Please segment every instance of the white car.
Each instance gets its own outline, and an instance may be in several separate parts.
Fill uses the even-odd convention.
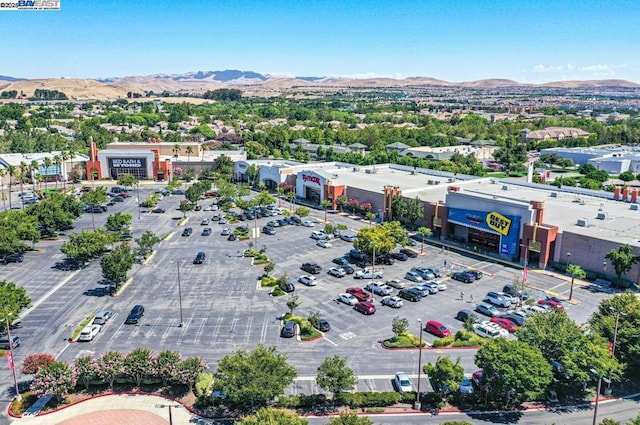
[[[358,299],[354,296],[350,294],[344,293],[338,296],[337,300],[348,305],[353,306],[358,303]]]
[[[508,307],[512,304],[511,303],[510,299],[508,299],[495,292],[488,292],[485,297],[485,301],[497,306],[502,307]]]
[[[101,326],[99,325],[87,325],[81,332],[79,336],[78,341],[92,341],[98,334],[101,330]]]
[[[323,240],[328,239],[328,235],[321,231],[315,231],[311,233],[311,238],[318,240]]]
[[[380,282],[374,282],[367,284],[364,288],[366,292],[372,292],[376,295],[382,296],[386,296],[390,295],[393,291],[393,289],[389,286]]]
[[[393,308],[401,308],[403,305],[403,300],[396,296],[385,296],[387,297],[383,297],[381,301],[382,305],[386,305]]]
[[[492,326],[485,325],[486,321],[482,323],[474,324],[473,329],[476,334],[484,338],[497,338],[506,336],[499,330]],[[508,333],[505,329],[499,328],[501,329]]]
[[[315,227],[315,222],[310,220],[306,220],[302,222],[302,226],[307,227]]]
[[[212,207],[209,205],[210,206],[205,206],[203,209],[203,211],[212,211]]]
[[[332,247],[331,243],[324,240],[317,240],[319,241],[315,244],[318,246],[324,248],[332,248]]]
[[[375,271],[370,269],[364,269],[358,271],[354,273],[354,278],[357,279],[380,279],[384,277],[384,270],[380,269],[376,269]]]
[[[498,331],[502,337],[507,337],[509,334],[508,330],[502,327],[496,323],[489,321],[482,321],[481,324],[486,327],[494,329]]]
[[[410,281],[418,283],[423,281],[422,277],[416,272],[412,271],[407,271],[404,278]]]
[[[397,390],[397,391],[401,393],[410,392],[414,391],[412,384],[407,374],[403,372],[397,372],[394,377],[394,386]]]
[[[388,281],[387,280],[386,284],[391,287],[398,289],[403,289],[406,287],[406,283],[398,279],[393,279]]]
[[[334,267],[328,270],[328,274],[340,278],[345,276],[347,274],[346,273],[342,268],[338,267]]]
[[[526,314],[541,313],[546,313],[552,310],[550,309],[552,308],[543,305],[533,304],[528,306],[523,307],[522,311],[526,313]]]
[[[314,286],[317,284],[317,280],[316,277],[309,275],[304,275],[299,278],[299,282],[308,286]]]

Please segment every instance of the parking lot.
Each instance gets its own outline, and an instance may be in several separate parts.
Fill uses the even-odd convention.
[[[258,280],[263,273],[263,266],[251,266],[251,259],[242,256],[250,241],[229,241],[221,234],[222,228],[240,225],[263,227],[272,217],[231,225],[209,224],[213,231],[210,236],[201,236],[201,219],[214,216],[210,211],[189,212],[186,224],[177,224],[183,214],[176,209],[183,196],[172,196],[161,200],[159,206],[166,209],[166,214],[152,214],[143,210],[139,220],[135,197],[114,205],[106,214],[84,214],[77,222],[74,231],[91,228],[93,220],[99,225],[114,211],[131,211],[134,215],[132,230],[135,238],[148,229],[161,236],[169,234],[146,264],[134,267],[130,284],[115,298],[105,294],[98,261],[79,271],[65,269],[59,249],[62,241],[41,242],[42,253],[28,253],[23,263],[0,267],[0,276],[26,286],[36,305],[22,321],[23,327],[19,330],[23,345],[16,354],[18,361],[31,352],[53,352],[68,362],[83,354],[98,355],[108,350],[128,351],[137,347],[147,347],[156,352],[166,349],[177,350],[184,356],[202,356],[213,369],[220,358],[239,349],[251,349],[258,344],[275,345],[298,370],[299,379],[289,391],[309,393],[316,390],[313,380],[317,367],[325,357],[336,354],[347,358],[359,377],[359,390],[392,390],[391,377],[397,371],[405,371],[416,379],[418,350],[384,350],[378,342],[392,336],[391,326],[394,316],[408,318],[411,333],[418,334],[419,321],[438,320],[454,333],[464,325],[454,318],[459,309],[473,309],[488,291],[499,291],[522,272],[496,263],[425,245],[423,255],[384,267],[384,280],[403,279],[406,271],[417,265],[443,269],[446,260],[448,272],[469,267],[483,272],[483,278],[469,285],[443,277],[448,289],[413,303],[405,300],[403,308],[395,309],[381,305],[379,296],[375,296],[376,313],[367,317],[335,299],[350,286],[364,287],[369,282],[353,279],[351,274],[339,279],[327,274],[332,259],[347,254],[353,244],[340,240],[332,241],[333,248],[320,248],[309,235],[322,227],[289,226],[276,228],[276,235],[260,235],[255,242],[257,249],[265,247],[267,255],[275,262],[274,276],[286,274],[295,285],[300,304],[295,313],[306,317],[312,311],[317,311],[333,325],[323,339],[307,342],[280,337],[281,317],[287,310],[287,295],[276,298],[269,297],[269,289],[259,287]],[[70,344],[65,342],[75,326],[90,314],[110,308],[115,314],[94,341]],[[528,282],[532,297],[544,297],[544,291],[566,297],[569,291],[569,281],[561,277],[530,271]],[[599,301],[608,295],[577,285],[573,296],[579,303],[566,305],[569,315],[581,324],[587,319]],[[423,351],[423,363],[435,361],[438,355],[460,356],[467,373],[474,372],[473,350],[428,349]],[[316,286],[309,287],[296,282],[305,272],[300,269],[301,263],[315,261],[323,268]],[[145,315],[138,325],[125,325],[124,320],[135,303],[145,305]],[[344,222],[354,232],[370,223],[330,213],[328,219],[335,224]],[[192,263],[198,251],[205,251],[206,259],[200,266]],[[194,228],[191,237],[180,236],[185,226]],[[424,331],[423,337],[429,344],[436,338]],[[311,213],[320,220],[325,215],[320,210]],[[150,188],[143,191],[143,198],[152,192]],[[419,243],[413,250],[422,251]]]

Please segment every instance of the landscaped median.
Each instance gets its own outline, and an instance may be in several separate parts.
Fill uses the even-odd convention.
[[[69,337],[69,342],[77,342],[78,339],[83,329],[92,322],[96,314],[92,314],[89,316],[78,325],[74,330],[70,338]]]
[[[423,340],[422,344],[423,348],[478,348],[482,343],[482,338],[476,336],[473,332],[466,330],[460,330],[453,335],[443,338],[437,338],[430,347]],[[381,342],[383,348],[390,349],[414,349],[420,346],[420,338],[405,331]]]
[[[283,318],[283,321],[292,321],[297,323],[300,330],[300,340],[304,342],[305,341],[311,341],[322,338],[323,334],[319,331],[315,329],[309,320],[300,316],[295,316],[290,313],[286,313]]]

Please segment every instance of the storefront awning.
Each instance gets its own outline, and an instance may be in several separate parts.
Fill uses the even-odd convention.
[[[473,229],[492,234],[497,235],[501,237],[503,236],[498,232],[478,226],[471,224],[467,222],[466,223],[457,221],[455,220],[448,220],[448,223],[452,223],[466,227],[473,228]]]

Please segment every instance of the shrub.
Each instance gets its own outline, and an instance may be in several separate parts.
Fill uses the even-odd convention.
[[[443,347],[452,345],[454,342],[454,336],[449,335],[451,336],[436,339],[432,344],[432,347]]]
[[[444,403],[441,396],[438,393],[434,392],[430,392],[428,393],[423,395],[421,399],[422,403],[427,406],[434,409],[439,409],[443,407]]]
[[[23,366],[20,373],[27,374],[36,374],[40,369],[49,365],[55,362],[55,359],[53,355],[44,353],[34,354],[27,356],[23,362]]]
[[[398,403],[401,399],[401,395],[396,392],[357,392],[353,393],[342,393],[337,396],[338,400],[343,404],[349,405],[351,408],[370,407],[378,407],[389,406]],[[415,399],[415,392],[413,395],[413,399]]]
[[[382,413],[386,410],[382,407],[375,407],[371,408],[367,408],[366,411],[366,412],[371,413]]]
[[[22,416],[26,410],[34,404],[38,400],[38,396],[30,392],[23,392],[21,400],[15,400],[11,405],[11,411],[14,415],[18,416]]]
[[[282,296],[286,294],[279,286],[275,286],[271,292],[271,294],[273,297],[277,297]]]
[[[301,403],[300,398],[302,396],[296,395],[290,395],[288,396],[283,396],[279,398],[277,403],[278,407],[282,408],[291,409],[295,409],[299,407]]]
[[[275,277],[267,276],[263,276],[261,280],[261,287],[273,287],[277,285],[277,280]]]
[[[384,346],[391,348],[410,348],[419,347],[420,343],[419,337],[406,333],[398,335],[384,341]],[[426,342],[423,341],[423,347],[426,346]]]
[[[213,384],[213,374],[209,372],[204,372],[199,374],[195,381],[194,392],[197,397],[201,397],[208,396],[211,391]]]

